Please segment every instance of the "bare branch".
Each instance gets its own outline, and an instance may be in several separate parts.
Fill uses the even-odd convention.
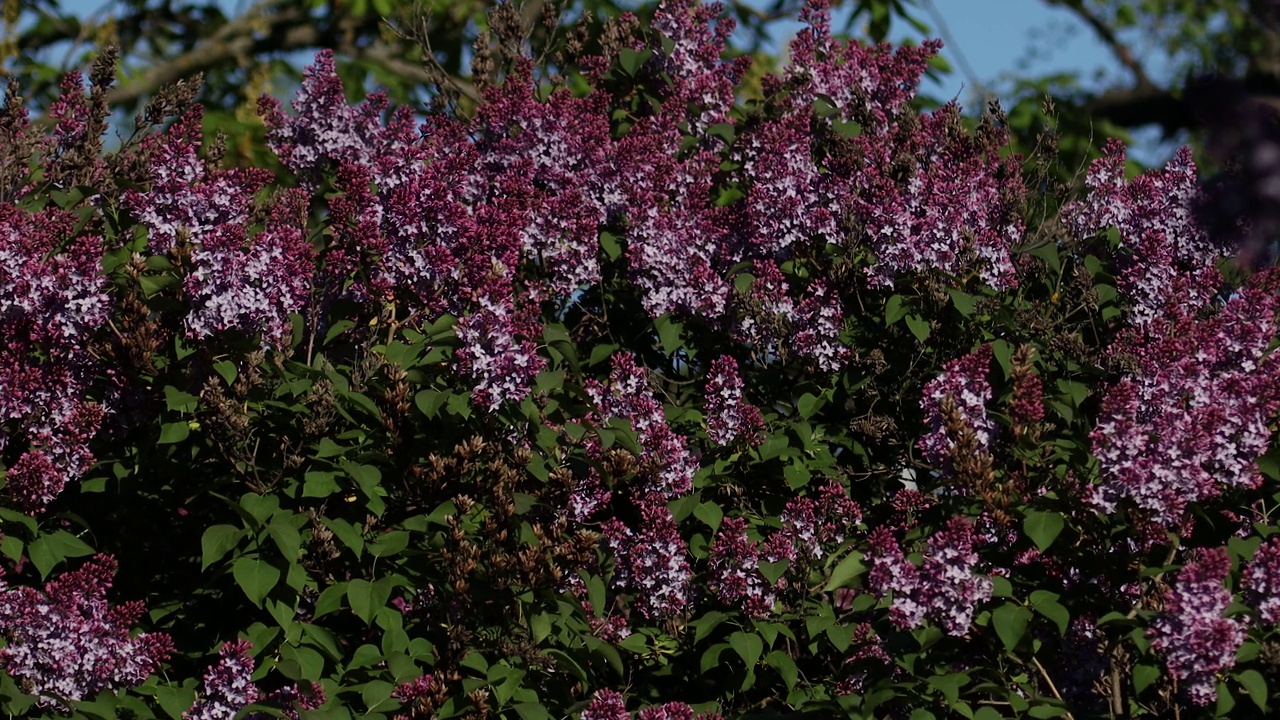
[[[1131,51],[1119,38],[1112,27],[1095,12],[1084,4],[1083,0],[1045,0],[1048,4],[1064,7],[1078,16],[1110,50],[1120,64],[1130,71],[1138,89],[1151,89],[1156,87],[1147,74],[1144,68]]]

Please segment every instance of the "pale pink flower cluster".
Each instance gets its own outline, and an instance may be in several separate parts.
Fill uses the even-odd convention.
[[[141,602],[127,602],[112,607],[105,596],[113,582],[117,564],[111,556],[97,555],[78,568],[49,581],[42,592],[31,587],[7,587],[0,581],[0,632],[9,642],[0,652],[0,663],[8,673],[30,684],[31,692],[45,708],[60,705],[62,700],[85,700],[101,690],[138,686],[161,667],[173,650],[170,638],[162,633],[131,634],[132,629],[146,610]]]
[[[891,618],[896,625],[907,628],[921,627],[927,619],[936,622],[950,635],[962,636],[967,633],[978,605],[990,598],[993,586],[991,579],[977,573],[978,556],[974,548],[976,539],[973,526],[963,518],[954,518],[947,526],[929,538],[922,566],[909,561],[890,531],[884,528],[873,530],[870,540],[871,549],[867,556],[872,565],[869,581],[871,588],[881,597],[892,594]]]
[[[1204,706],[1216,700],[1216,681],[1218,674],[1234,666],[1237,652],[1245,637],[1244,628],[1238,621],[1223,616],[1232,601],[1232,593],[1223,585],[1231,570],[1229,557],[1225,549],[1201,551],[1198,557],[1185,565],[1178,573],[1173,588],[1166,593],[1163,612],[1149,631],[1153,649],[1163,655],[1170,675],[1179,680],[1181,689],[1193,704]]]

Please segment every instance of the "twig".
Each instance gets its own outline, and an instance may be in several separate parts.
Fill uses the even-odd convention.
[[[1047,671],[1036,657],[1032,655],[1031,659],[1041,676],[1047,684],[1053,696],[1060,701],[1065,701],[1052,680]],[[1069,711],[1063,716],[1068,720],[1074,720],[1073,715]]]
[[[1111,27],[1093,10],[1086,6],[1082,0],[1047,0],[1048,4],[1061,6],[1075,13],[1113,53],[1119,63],[1131,72],[1138,87],[1150,89],[1157,87],[1150,79],[1127,45],[1122,42]]]

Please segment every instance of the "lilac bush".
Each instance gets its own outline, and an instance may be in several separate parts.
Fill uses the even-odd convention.
[[[1130,178],[1122,144],[1104,144],[1082,184],[1053,195],[1023,176],[1054,157],[1021,158],[998,107],[972,119],[953,104],[925,110],[915,91],[941,45],[875,46],[836,38],[825,3],[810,2],[782,70],[763,72],[726,50],[735,26],[723,7],[669,0],[646,23],[627,13],[590,32],[530,34],[514,7],[497,7],[475,52],[477,94],[419,115],[377,93],[349,104],[346,61],[326,50],[304,72],[293,102],[258,101],[270,167],[254,167],[205,133],[187,85],[160,93],[118,149],[103,151],[111,57],[66,83],[44,129],[9,90],[0,129],[17,162],[0,163],[0,570],[0,705],[14,716],[153,717],[708,719],[750,717],[1264,717],[1280,699],[1274,679],[1280,576],[1277,545],[1280,273],[1234,254],[1248,228],[1210,228],[1192,153]]]

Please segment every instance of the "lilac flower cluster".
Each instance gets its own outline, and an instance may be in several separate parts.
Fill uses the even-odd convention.
[[[949,466],[949,453],[956,440],[948,432],[941,408],[944,399],[950,398],[962,418],[973,431],[982,447],[989,447],[996,428],[993,420],[987,415],[986,406],[993,394],[988,379],[992,350],[991,345],[983,345],[971,353],[947,362],[944,372],[925,386],[922,398],[922,407],[929,430],[917,443],[925,460],[940,466]]]
[[[758,350],[763,355],[793,353],[810,359],[821,370],[832,372],[838,370],[851,353],[839,340],[844,316],[839,300],[822,282],[814,280],[798,302],[792,297],[788,282],[774,262],[756,262],[755,267],[756,276],[751,286],[749,305],[737,328],[738,338]]]
[[[782,514],[782,528],[758,544],[747,536],[747,521],[742,518],[724,518],[711,546],[708,570],[708,588],[724,606],[741,608],[751,617],[763,617],[773,610],[777,590],[786,586],[788,578],[780,577],[775,584],[768,582],[759,569],[761,562],[772,563],[786,561],[791,564],[822,559],[831,548],[844,542],[848,533],[861,521],[861,510],[839,483],[832,481],[820,488],[817,498],[797,497],[789,501]]]
[[[749,539],[746,532],[747,522],[741,518],[724,518],[709,551],[708,576],[708,589],[720,602],[729,607],[741,608],[749,617],[764,617],[772,610],[776,599],[774,589],[759,570],[760,554],[757,544]]]
[[[357,107],[347,106],[332,52],[325,51],[308,70],[291,117],[273,100],[265,99],[259,107],[269,128],[268,144],[305,182],[316,183],[326,169],[334,169],[341,195],[330,202],[334,228],[332,243],[324,255],[326,296],[344,294],[366,300],[389,301],[406,292],[423,312],[417,320],[430,323],[446,312],[460,317],[458,367],[475,379],[474,402],[491,409],[526,396],[531,383],[545,363],[535,352],[540,332],[535,317],[543,288],[517,289],[515,275],[526,254],[540,259],[553,274],[548,286],[567,293],[598,272],[574,244],[603,220],[604,204],[588,202],[587,194],[604,195],[603,176],[580,179],[574,169],[593,167],[605,156],[589,150],[563,157],[556,155],[570,131],[599,134],[599,125],[551,122],[553,113],[586,113],[566,94],[546,107],[536,101],[530,78],[517,72],[489,98],[471,125],[438,118],[415,133],[411,109],[399,108],[384,127],[380,119],[387,99],[378,93]],[[587,207],[569,216],[548,212],[541,202],[567,209]],[[526,133],[513,129],[511,119],[527,117]],[[556,226],[539,226],[537,217],[561,217]],[[359,268],[361,280],[348,287],[345,281]],[[570,240],[562,242],[561,230],[569,230]]]
[[[604,544],[615,558],[613,585],[636,592],[635,605],[643,616],[650,619],[676,616],[687,609],[692,598],[691,571],[687,558],[688,549],[667,506],[652,499],[646,499],[640,502],[641,530],[633,530],[615,518],[605,522],[601,529]]]
[[[102,690],[136,686],[157,670],[172,652],[172,641],[164,633],[144,633],[131,637],[131,629],[146,611],[141,602],[128,602],[111,607],[106,597],[117,567],[115,559],[99,554],[77,569],[48,582],[42,592],[30,587],[8,587],[0,583],[0,630],[9,642],[0,652],[0,664],[8,672],[26,682],[43,707],[60,706],[60,700],[83,700]]]
[[[842,544],[849,534],[862,520],[861,508],[848,495],[845,490],[838,482],[830,481],[818,489],[817,498],[807,497],[797,497],[789,500],[781,515],[782,529],[777,535],[794,551],[789,557],[801,557],[820,560],[825,556],[827,549]]]
[[[594,693],[590,702],[580,716],[580,720],[633,720],[632,714],[627,711],[623,696],[614,690],[603,689]],[[700,713],[696,717],[691,707],[681,702],[673,702],[658,706],[641,709],[634,720],[724,720],[720,715],[713,713]]]
[[[248,652],[253,648],[250,642],[242,639],[222,645],[218,661],[204,676],[202,692],[190,709],[183,714],[183,720],[232,720],[241,709],[262,699],[262,693],[251,679],[254,669],[254,662]]]
[[[736,62],[724,62],[721,56],[736,26],[732,18],[726,17],[724,4],[716,2],[704,4],[684,0],[661,3],[655,14],[651,26],[672,41],[671,51],[659,53],[658,63],[672,80],[671,97],[667,102],[685,110],[690,135],[701,136],[713,124],[727,121],[735,99],[736,86],[749,65],[749,59],[741,58]]]
[[[1280,357],[1267,351],[1276,334],[1280,300],[1272,286],[1274,272],[1257,275],[1215,314],[1207,317],[1192,314],[1154,317],[1122,338],[1118,348],[1133,358],[1137,370],[1108,389],[1091,439],[1103,470],[1103,484],[1094,487],[1091,499],[1098,508],[1111,513],[1124,498],[1151,515],[1151,521],[1167,526],[1177,524],[1188,504],[1216,497],[1223,488],[1251,488],[1262,481],[1254,461],[1266,451],[1271,434],[1268,426],[1280,408]]]
[[[1234,665],[1237,651],[1244,640],[1244,630],[1241,623],[1223,616],[1232,599],[1232,593],[1223,585],[1231,570],[1229,556],[1224,548],[1202,551],[1179,571],[1174,587],[1166,593],[1164,611],[1148,632],[1153,648],[1163,655],[1170,675],[1181,682],[1181,689],[1195,705],[1208,705],[1216,699],[1216,675]]]
[[[923,564],[918,567],[906,558],[891,532],[883,527],[873,530],[870,539],[871,549],[867,556],[873,562],[869,580],[871,588],[882,597],[892,594],[891,618],[898,626],[906,628],[920,627],[927,620],[937,621],[949,635],[962,636],[967,633],[978,604],[990,598],[993,586],[991,580],[975,573],[978,557],[974,548],[976,539],[972,525],[963,518],[953,518],[946,527],[929,538]]]
[[[254,168],[217,170],[198,155],[202,144],[202,110],[198,106],[172,124],[165,134],[149,138],[151,187],[144,191],[130,190],[123,195],[123,203],[149,231],[149,249],[161,253],[190,243],[190,264],[184,290],[192,307],[185,322],[189,336],[201,339],[233,328],[251,336],[260,335],[264,346],[279,346],[286,341],[290,326],[287,314],[301,310],[310,297],[315,258],[306,231],[308,193],[293,190],[284,195],[264,230],[249,238],[250,214],[254,206],[254,196],[274,178],[269,171]]]
[[[1201,193],[1190,148],[1181,147],[1163,170],[1151,171],[1125,182],[1126,151],[1122,142],[1113,139],[1104,147],[1104,156],[1093,162],[1085,182],[1091,191],[1087,198],[1068,205],[1063,212],[1064,220],[1075,235],[1083,239],[1112,226],[1120,232],[1121,248],[1127,260],[1118,279],[1118,290],[1133,303],[1129,313],[1134,324],[1143,325],[1165,313],[1167,304],[1175,314],[1192,313],[1208,303],[1222,282],[1215,265],[1226,253],[1215,244],[1197,220],[1196,211]]]
[[[10,447],[18,457],[5,474],[8,491],[23,510],[35,513],[43,511],[71,481],[88,469],[94,460],[88,445],[101,423],[103,408],[87,399],[93,366],[83,349],[88,338],[107,320],[111,308],[101,267],[102,242],[97,237],[75,237],[76,215],[52,208],[30,212],[13,205],[0,205],[0,334],[6,339],[0,348],[0,451]]]
[[[647,371],[637,365],[633,356],[627,353],[617,353],[611,359],[610,381],[607,386],[592,379],[585,382],[584,389],[595,405],[595,411],[587,420],[600,426],[615,418],[630,422],[642,451],[642,457],[658,460],[662,467],[653,485],[637,490],[637,499],[654,492],[667,501],[692,490],[692,479],[697,470],[697,464],[690,451],[686,440],[674,432],[667,423],[662,405],[654,396],[650,388]]]
[[[709,440],[718,445],[730,445],[740,439],[750,445],[758,445],[763,439],[761,432],[764,428],[764,423],[758,408],[743,401],[743,384],[738,372],[737,362],[731,357],[723,356],[712,362],[706,387],[706,413]]]
[[[810,25],[799,32],[791,47],[792,64],[787,76],[799,89],[792,101],[794,110],[807,114],[815,98],[833,104],[834,119],[860,122],[860,134],[847,140],[848,150],[829,158],[830,186],[813,188],[813,176],[807,167],[797,177],[797,187],[819,190],[811,196],[839,209],[857,234],[855,240],[867,243],[876,256],[869,273],[873,284],[890,287],[900,273],[938,270],[955,276],[972,269],[995,288],[1010,287],[1015,280],[1009,250],[1024,232],[1017,212],[1021,197],[1015,158],[1001,158],[998,151],[1007,141],[1007,132],[987,123],[977,138],[965,133],[954,103],[918,119],[908,105],[930,60],[941,47],[936,41],[893,51],[887,44],[874,47],[833,40],[825,1],[808,3],[800,19]],[[816,215],[812,229],[826,227],[826,216]]]
[[[836,686],[837,695],[862,694],[866,688],[866,683],[871,674],[869,667],[877,666],[893,668],[894,675],[898,671],[884,647],[882,639],[876,635],[871,625],[865,623],[854,626],[850,644],[850,650],[844,661],[844,666],[853,666],[849,673]]]
[[[1257,549],[1256,553],[1243,572],[1242,583],[1246,600],[1255,609],[1263,622],[1273,625],[1280,624],[1280,535],[1273,535]]]

